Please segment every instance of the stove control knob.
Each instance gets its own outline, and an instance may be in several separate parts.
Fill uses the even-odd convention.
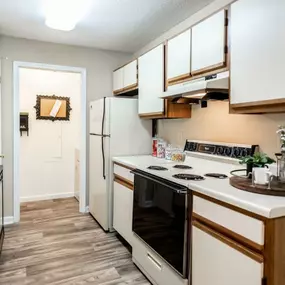
[[[233,153],[233,157],[237,158],[241,156],[241,149],[239,148],[234,148]]]
[[[224,150],[222,146],[219,146],[217,149],[216,154],[219,155],[223,155]]]
[[[224,154],[225,156],[230,157],[231,157],[232,153],[232,148],[228,147],[225,147]]]

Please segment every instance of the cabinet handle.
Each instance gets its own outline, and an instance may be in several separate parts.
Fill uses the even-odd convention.
[[[148,258],[161,272],[162,266],[148,251],[147,256]]]

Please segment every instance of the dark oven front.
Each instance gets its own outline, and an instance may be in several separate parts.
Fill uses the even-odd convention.
[[[189,192],[186,187],[161,178],[140,170],[134,170],[135,177],[134,182],[133,226],[133,232],[157,253],[185,279],[188,275],[188,262],[187,258],[188,254],[188,205],[191,205]]]

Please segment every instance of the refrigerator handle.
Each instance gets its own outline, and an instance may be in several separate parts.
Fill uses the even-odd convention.
[[[106,101],[106,97],[104,97],[103,100],[103,109],[102,124],[101,137],[102,151],[103,167],[103,176],[104,180],[106,179],[105,166],[105,159],[104,142],[104,132],[105,116],[105,109]]]

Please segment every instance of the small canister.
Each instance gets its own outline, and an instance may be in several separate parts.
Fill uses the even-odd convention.
[[[158,140],[155,136],[152,140],[152,156],[157,157],[157,148]]]
[[[163,140],[161,139],[157,141],[157,157],[160,158],[165,158],[165,156],[166,142]]]
[[[167,160],[171,160],[172,159],[172,155],[173,147],[170,145],[168,145],[165,150],[165,159]]]

